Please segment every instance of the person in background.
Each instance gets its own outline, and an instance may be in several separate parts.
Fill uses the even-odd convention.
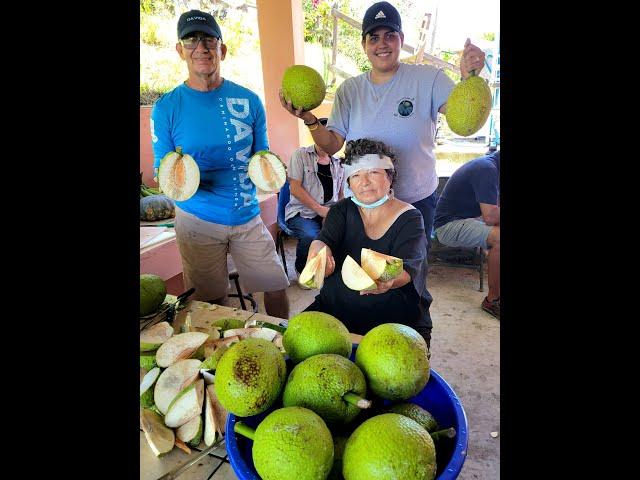
[[[437,203],[434,225],[437,240],[444,245],[452,247],[481,247],[488,250],[488,280],[489,290],[480,307],[500,320],[500,207],[499,200],[500,190],[499,186],[500,172],[500,150],[496,150],[484,156],[472,160],[459,167],[448,180]]]
[[[297,240],[295,267],[298,274],[302,271],[305,265],[310,245],[320,231],[330,207],[342,198],[342,186],[344,174],[344,170],[338,159],[329,155],[316,145],[298,148],[293,154],[289,163],[288,174],[291,195],[290,200],[285,209],[285,220]],[[326,126],[327,119],[322,117],[319,122]]]

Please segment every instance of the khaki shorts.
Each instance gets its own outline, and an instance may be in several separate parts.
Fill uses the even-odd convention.
[[[175,227],[177,242],[182,259],[185,288],[195,287],[196,290],[192,298],[204,301],[217,300],[226,296],[229,288],[227,257],[227,252],[231,255],[245,293],[278,291],[289,287],[289,282],[280,259],[276,252],[274,241],[259,215],[243,225],[229,226],[206,222],[176,207]]]

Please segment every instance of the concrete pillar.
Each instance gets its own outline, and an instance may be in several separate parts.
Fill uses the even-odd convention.
[[[284,110],[280,104],[278,94],[285,69],[294,64],[304,64],[303,13],[301,0],[256,0],[263,75],[268,134],[270,149],[281,157],[284,162],[288,164],[293,151],[303,145],[303,133],[301,128],[302,122]]]

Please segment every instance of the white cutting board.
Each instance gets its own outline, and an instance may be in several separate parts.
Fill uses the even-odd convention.
[[[141,248],[148,244],[152,240],[167,230],[167,227],[140,227],[140,248]]]

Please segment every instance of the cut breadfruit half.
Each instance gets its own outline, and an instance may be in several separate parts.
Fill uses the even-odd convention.
[[[175,435],[173,430],[165,425],[161,416],[150,409],[142,408],[140,414],[140,424],[146,438],[148,444],[156,456],[160,457],[172,450],[175,442]]]
[[[149,408],[154,405],[154,401],[153,386],[157,380],[161,372],[159,367],[155,367],[148,372],[143,378],[140,384],[140,405],[146,408]]]
[[[194,359],[188,359],[179,361],[166,369],[162,372],[157,380],[154,390],[154,401],[157,408],[163,415],[167,412],[169,405],[178,394],[183,389],[194,382],[198,377],[201,361]]]
[[[300,285],[310,289],[321,289],[324,283],[326,263],[326,245],[320,249],[317,255],[308,261],[300,275],[299,280]]]
[[[160,188],[163,193],[170,198],[177,201],[185,201],[192,197],[198,189],[200,182],[200,170],[195,160],[189,154],[182,154],[182,150],[179,146],[175,151],[170,152],[165,155],[161,161],[158,173],[158,179]]]
[[[165,368],[182,359],[188,358],[197,351],[199,347],[205,343],[210,335],[202,332],[189,332],[180,334],[173,336],[161,345],[156,352],[156,362],[158,366]]]
[[[397,277],[402,273],[403,267],[403,260],[399,258],[377,252],[373,250],[365,248],[361,248],[361,267],[373,280],[377,280],[383,282],[389,281]]]
[[[202,413],[204,397],[204,380],[201,379],[196,381],[178,393],[178,394],[170,404],[164,418],[165,425],[172,428],[176,428],[181,426]]]
[[[343,263],[341,271],[342,278],[345,285],[352,290],[361,291],[372,290],[377,288],[376,283],[371,278],[357,263],[351,256],[347,255]]]
[[[286,166],[275,153],[266,150],[262,150],[255,153],[249,161],[248,172],[249,177],[256,187],[265,192],[271,193],[279,191],[286,181]]]
[[[156,324],[144,330],[140,334],[140,351],[143,352],[153,351],[157,349],[173,335],[173,327],[168,322],[164,321]]]
[[[215,392],[215,385],[208,385],[205,394],[205,418],[204,441],[207,446],[211,446],[216,441],[216,432],[218,432],[220,436],[224,435],[225,426],[228,413],[220,403]]]
[[[178,439],[184,442],[188,445],[195,448],[199,445],[203,437],[204,425],[202,418],[202,415],[198,415],[191,420],[179,427],[175,432]]]

